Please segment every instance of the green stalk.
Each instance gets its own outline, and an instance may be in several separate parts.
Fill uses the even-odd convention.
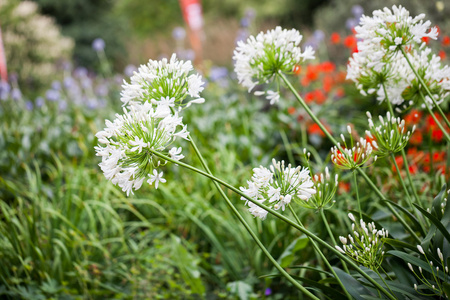
[[[358,171],[361,176],[363,176],[366,181],[369,185],[374,191],[382,200],[386,201],[386,204],[389,209],[404,227],[413,237],[416,241],[416,242],[420,243],[420,240],[414,232],[402,217],[398,213],[395,209],[387,200],[387,199],[381,192],[373,182],[365,173],[361,168],[357,168],[354,170]],[[292,85],[282,73],[277,74],[280,76],[294,95],[298,101],[309,115],[319,127],[332,142],[338,147],[338,143],[321,122],[314,114],[306,104],[300,96]],[[341,147],[339,147],[340,153],[345,153]]]
[[[348,292],[345,288],[345,287],[337,275],[329,262],[315,242],[315,241],[308,237],[317,253],[318,253],[325,263],[334,276],[337,280],[339,284],[342,288],[346,295],[348,299],[352,299],[351,295]],[[290,204],[288,204],[288,206],[293,215],[297,222],[300,226],[304,227],[302,223],[295,212]],[[348,273],[348,269],[346,269],[347,274]],[[345,265],[345,262],[342,263]]]
[[[332,241],[335,246],[337,245],[336,241],[330,228],[324,213],[323,207],[322,206],[319,210],[319,212],[324,223],[328,233]],[[349,274],[350,274],[347,266],[345,262],[341,260],[341,261],[343,265],[344,270]]]
[[[220,186],[216,181],[212,180],[215,186],[219,192],[226,202],[229,207],[239,220],[244,226],[247,231],[251,236],[255,242],[280,273],[299,290],[312,299],[320,300],[315,295],[310,292],[296,281],[295,279],[291,277],[289,273],[284,270],[272,256],[259,239],[257,235],[253,231],[226,195]],[[207,173],[212,175],[210,170],[207,164],[198,148],[190,135],[188,135],[189,140],[191,145],[196,153],[203,167]]]
[[[353,170],[352,175],[353,173],[353,178],[355,186],[356,197],[357,199],[358,207],[359,211],[360,219],[362,219],[362,211],[359,195],[357,180],[356,174]]]
[[[422,92],[420,92],[420,95],[424,103],[427,110],[438,126],[443,133],[449,143],[450,143],[450,136],[448,132],[447,132],[439,121],[434,114],[426,101]]]
[[[226,187],[244,198],[249,201],[268,211],[273,215],[310,237],[323,246],[328,249],[340,258],[346,261],[350,265],[359,273],[384,294],[390,299],[395,300],[393,296],[380,285],[361,269],[350,259],[311,232],[276,211],[257,201],[248,196],[238,189],[224,181],[214,176],[196,168],[188,164],[173,159],[167,156],[152,149],[146,149],[151,153],[169,162],[173,163],[202,175],[209,178]]]
[[[413,192],[414,197],[417,205],[421,206],[421,203],[419,198],[414,184],[413,183],[411,173],[410,173],[408,161],[406,155],[404,148],[402,148],[401,151],[406,172],[409,184]],[[383,88],[385,95],[385,101],[387,104],[388,109],[392,116],[395,116],[392,106],[388,98],[386,89],[384,83],[382,83]]]
[[[399,179],[402,186],[406,194],[407,201],[412,210],[414,210],[414,206],[412,204],[410,195],[408,191],[405,183],[401,175],[401,173],[398,165],[396,161],[395,157],[393,153],[390,153],[390,157],[395,167],[398,174]]]
[[[403,55],[406,59],[409,65],[417,78],[423,87],[426,91],[428,95],[431,99],[436,108],[443,118],[448,127],[450,128],[450,123],[446,116],[432,95],[428,87],[420,76],[414,68],[402,46],[400,49]],[[425,103],[425,98],[424,101]]]

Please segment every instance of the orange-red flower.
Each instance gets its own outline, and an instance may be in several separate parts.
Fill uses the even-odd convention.
[[[340,43],[341,38],[340,35],[336,32],[335,32],[331,34],[330,40],[332,44],[336,44]]]

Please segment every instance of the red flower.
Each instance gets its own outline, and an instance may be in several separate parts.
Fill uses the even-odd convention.
[[[440,50],[438,55],[440,55],[438,56],[442,59],[440,60],[445,60],[446,56],[446,55],[445,51],[441,50]]]
[[[444,36],[442,40],[442,46],[449,46],[450,44],[450,37],[448,36]]]
[[[296,111],[297,110],[293,107],[289,107],[288,109],[288,113],[291,115],[293,115]]]
[[[411,136],[409,142],[413,145],[420,145],[422,143],[423,139],[422,133],[421,132],[417,130],[418,131],[414,131],[414,132]]]
[[[430,38],[428,37],[422,37],[422,41],[426,43],[428,46]]]
[[[320,71],[326,73],[330,73],[334,71],[336,67],[335,64],[329,61],[325,61],[318,66]]]
[[[313,92],[307,92],[304,97],[306,99],[304,99],[306,103],[310,103],[314,101],[315,99],[315,93]]]
[[[294,70],[293,68],[293,72],[295,75],[299,75],[301,73],[301,69],[300,65],[295,65]]]
[[[433,129],[431,133],[431,137],[433,141],[438,142],[442,141],[444,134],[440,129]]]
[[[327,75],[323,78],[323,82],[322,83],[324,91],[328,93],[329,92],[330,92],[333,86],[334,82],[333,78],[329,75]]]
[[[321,104],[325,102],[327,98],[325,94],[324,94],[322,90],[318,89],[314,91],[316,103],[319,104]]]
[[[331,34],[330,40],[332,44],[336,44],[340,43],[341,38],[339,34],[335,32]]]
[[[344,45],[348,48],[353,50],[351,51],[354,52],[356,51],[353,51],[356,47],[357,45],[357,41],[355,36],[351,35],[349,36],[347,36],[344,40]]]

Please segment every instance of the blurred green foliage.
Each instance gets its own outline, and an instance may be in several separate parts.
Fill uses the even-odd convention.
[[[42,13],[46,15],[52,16],[61,27],[64,34],[74,39],[75,45],[73,56],[74,62],[78,65],[84,66],[96,70],[99,66],[97,55],[92,49],[92,43],[96,38],[100,38],[104,40],[106,45],[105,50],[106,54],[111,60],[117,70],[122,70],[127,63],[126,40],[126,36],[128,35],[127,24],[120,14],[114,14],[114,10],[115,2],[108,0],[61,0],[57,1],[49,0],[32,0],[39,4]]]

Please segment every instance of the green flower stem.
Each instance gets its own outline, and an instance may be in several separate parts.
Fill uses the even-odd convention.
[[[337,280],[339,284],[342,288],[346,295],[348,299],[352,299],[351,295],[348,292],[345,288],[345,287],[335,272],[328,260],[320,249],[317,245],[315,241],[308,237],[317,253],[318,253],[325,263],[334,276]],[[297,222],[300,226],[304,227],[304,226],[298,217],[294,210],[290,204],[288,204],[288,206],[293,215]],[[348,269],[346,269],[347,274],[348,273]],[[342,263],[345,265],[345,262]]]
[[[405,168],[409,184],[413,193],[416,204],[422,207],[421,203],[419,198],[414,184],[413,183],[411,173],[410,173],[408,161],[406,155],[404,148],[402,148],[401,151]],[[388,98],[386,90],[384,83],[382,83],[386,99],[384,100],[387,104],[388,109],[392,116],[395,116],[392,106]]]
[[[323,207],[322,206],[319,210],[319,211],[321,218],[323,221],[329,235],[332,241],[335,246],[337,245],[336,241],[329,225],[325,216]],[[349,274],[350,274],[347,266],[345,262],[341,260],[341,261],[343,265],[344,270]]]
[[[340,258],[346,261],[350,265],[359,273],[384,294],[390,299],[395,300],[393,296],[374,280],[360,268],[349,258],[305,228],[297,224],[291,220],[276,211],[257,201],[248,196],[238,189],[224,181],[214,176],[183,162],[174,160],[171,158],[159,152],[152,149],[147,149],[145,150],[165,160],[173,163],[202,175],[209,178],[226,187],[244,198],[249,201],[268,211],[273,215],[310,237],[323,246],[328,249]]]
[[[406,59],[409,65],[419,81],[423,87],[426,91],[428,95],[431,99],[436,108],[443,118],[448,127],[450,128],[450,123],[446,116],[432,95],[428,87],[420,76],[414,68],[402,46],[400,49],[403,55]]]
[[[362,211],[360,199],[359,194],[357,180],[356,174],[353,170],[352,172],[354,183],[355,186],[354,186],[356,194],[357,204],[358,202],[358,207],[359,211],[360,219],[362,219]]]
[[[450,136],[448,132],[447,132],[434,114],[426,101],[424,96],[422,92],[419,92],[422,99],[428,112],[429,112],[431,116],[434,120],[440,129],[443,133],[446,138],[447,142],[449,142],[450,144]],[[450,126],[449,127],[450,129]]]
[[[252,230],[245,220],[238,211],[217,182],[212,180],[215,186],[219,192],[226,202],[229,207],[239,220],[244,226],[255,242],[267,257],[273,264],[278,271],[290,282],[298,289],[308,296],[312,299],[319,299],[300,284],[300,283],[290,276],[290,274],[283,269],[273,257],[270,253],[261,242],[258,237]],[[207,164],[198,148],[190,135],[188,135],[189,140],[191,145],[196,153],[203,167],[208,174],[212,174]]]
[[[397,163],[395,157],[393,153],[390,153],[390,157],[395,167],[399,177],[400,182],[405,192],[407,197],[406,198],[408,203],[412,210],[414,210],[414,206],[413,206],[411,201],[411,197],[409,193],[405,183],[402,177],[401,172]]]
[[[373,182],[361,168],[354,169],[359,172],[360,175],[364,177],[364,178],[369,185],[380,198],[385,201],[388,208],[404,227],[413,237],[417,243],[420,243],[420,240],[414,232],[402,217],[398,213],[395,209],[387,200],[387,199],[381,192]],[[294,95],[298,101],[309,115],[324,133],[337,147],[338,143],[328,131],[321,122],[314,114],[306,104],[300,96],[292,85],[282,73],[277,74],[280,76]],[[345,153],[341,147],[339,147],[340,153]]]

